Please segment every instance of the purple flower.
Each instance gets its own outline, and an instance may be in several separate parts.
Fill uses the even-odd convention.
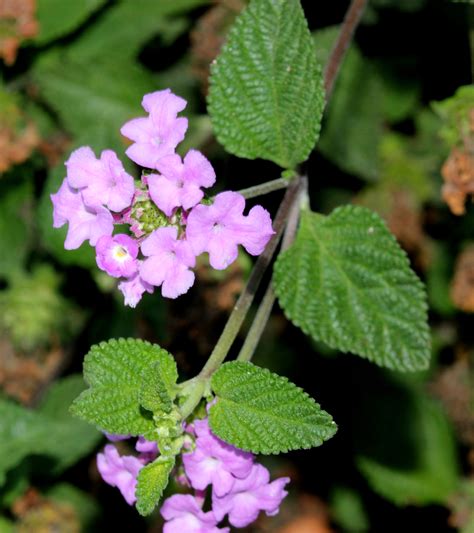
[[[167,498],[163,503],[160,512],[164,519],[167,521],[163,529],[163,533],[208,533],[229,532],[229,528],[218,528],[216,519],[212,511],[204,513],[193,495],[181,495],[177,494]]]
[[[143,464],[138,458],[131,456],[120,456],[114,445],[105,445],[104,452],[97,455],[97,466],[100,473],[105,482],[114,487],[118,488],[129,505],[132,505],[136,501],[135,492],[137,480],[137,476]]]
[[[253,455],[238,449],[231,445],[226,443],[211,433],[207,419],[194,421],[194,430],[197,436],[195,450],[190,453],[183,453],[183,462],[186,474],[195,489],[204,490],[209,484],[213,484],[213,492],[220,496],[224,495],[230,492],[237,478],[243,478],[249,475],[253,465]]]
[[[243,479],[236,479],[231,492],[223,496],[218,496],[214,491],[212,499],[213,511],[218,521],[222,520],[227,513],[229,516],[229,522],[236,527],[244,527],[255,521],[258,515],[261,510],[265,511],[268,516],[273,516],[278,513],[281,502],[287,493],[284,489],[285,485],[291,480],[286,477],[277,479],[269,484],[270,476],[268,470],[260,464],[255,464],[247,477]]]
[[[164,212],[167,216],[171,216],[174,208],[181,207],[187,210],[199,203],[204,195],[200,187],[209,187],[213,185],[216,177],[213,167],[205,157],[198,151],[190,150],[181,162],[179,154],[171,154],[161,159],[156,165],[161,175],[152,174],[148,176],[148,184],[151,197],[160,210]]]
[[[162,295],[169,298],[174,298],[188,291],[193,284],[195,278],[194,274],[189,268],[195,266],[195,257],[188,242],[177,239],[178,231],[176,227],[163,227],[154,231],[142,242],[141,249],[143,255],[147,256],[140,268],[140,275],[144,281],[155,286],[162,286]]]
[[[122,164],[113,151],[109,150],[103,151],[99,161],[95,156],[94,152],[88,147],[82,147],[72,152],[70,158],[65,162],[68,171],[67,178],[70,186],[81,190],[84,201],[88,206],[105,205],[113,211],[119,212],[130,206],[134,193],[134,180],[124,169]]]
[[[136,450],[141,453],[157,455],[158,454],[158,450],[157,443],[153,441],[149,441],[143,437],[140,436],[137,441],[135,447]]]
[[[250,255],[260,255],[274,233],[269,212],[260,206],[253,207],[247,216],[243,215],[245,200],[243,196],[238,193],[229,191],[221,193],[216,196],[213,204],[208,206],[200,204],[193,208],[189,214],[187,220],[186,236],[193,249],[194,253],[198,255],[205,251],[209,253],[209,259],[212,267],[219,270],[224,269],[236,259],[238,254],[238,244],[242,244]]]
[[[89,240],[91,245],[95,246],[100,237],[104,236],[110,236],[113,231],[113,218],[110,212],[102,206],[89,207],[85,205],[81,193],[70,186],[66,178],[63,182],[58,192],[50,196],[53,204],[53,227],[57,228],[63,225],[67,222],[69,225],[64,247],[69,250],[78,248],[85,240]]]
[[[124,124],[120,131],[126,137],[135,142],[126,150],[127,156],[136,163],[146,168],[155,168],[158,161],[163,157],[174,152],[175,148],[184,138],[188,124],[187,119],[182,117],[177,118],[177,113],[183,110],[186,106],[186,101],[172,93],[169,88],[143,96],[142,107],[150,114],[146,118],[135,118]]]
[[[142,279],[137,272],[135,275],[119,283],[118,288],[124,296],[124,303],[130,307],[135,308],[145,292],[153,293],[154,287]]]
[[[104,433],[104,434],[109,441],[113,442],[117,442],[125,440],[128,440],[130,437],[130,435],[124,435],[112,434],[105,432]]]
[[[96,247],[96,261],[99,268],[113,277],[132,277],[138,270],[138,263],[137,259],[138,251],[138,245],[136,241],[127,235],[123,234],[118,234],[112,237],[110,236],[102,236],[98,241]]]

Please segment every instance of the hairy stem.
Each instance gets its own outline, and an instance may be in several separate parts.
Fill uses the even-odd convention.
[[[266,269],[271,261],[286,223],[287,217],[299,195],[302,180],[298,177],[293,180],[286,191],[275,218],[273,226],[275,233],[267,245],[264,251],[257,260],[247,283],[236,303],[225,327],[210,357],[201,371],[198,378],[208,379],[224,360],[227,355],[229,350],[237,335],[253,300],[256,291]]]
[[[257,347],[272,311],[275,300],[275,296],[271,281],[260,304],[254,319],[237,358],[237,360],[244,361],[250,361]],[[306,194],[307,184],[307,178],[303,177],[299,196],[293,205],[289,214],[285,231],[282,240],[281,251],[286,250],[292,243],[296,234],[297,227],[299,219],[301,197]]]
[[[274,180],[268,181],[262,184],[257,185],[244,189],[236,191],[247,199],[253,198],[262,195],[267,194],[274,191],[282,189],[287,188],[290,182],[288,179],[283,178],[279,178]]]
[[[355,30],[359,23],[368,0],[352,0],[351,4],[346,14],[336,43],[331,53],[329,60],[325,69],[324,77],[326,96],[327,101],[329,100],[338,72]]]

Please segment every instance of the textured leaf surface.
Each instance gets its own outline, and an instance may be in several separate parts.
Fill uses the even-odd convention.
[[[69,466],[88,453],[94,448],[101,436],[96,430],[89,425],[75,419],[68,413],[68,407],[72,399],[84,386],[81,376],[71,376],[53,385],[44,401],[37,411],[25,408],[7,400],[0,400],[0,486],[4,481],[6,472],[17,465],[26,457],[33,454],[47,456],[53,459],[52,469],[57,472]]]
[[[160,363],[156,363],[145,370],[142,376],[142,388],[140,392],[140,402],[143,407],[154,412],[159,411],[170,412],[173,405],[172,399],[176,396],[176,390],[175,386],[178,376],[176,364],[173,358],[165,358]]]
[[[280,303],[287,316],[306,333],[336,349],[357,354],[382,366],[403,371],[419,370],[428,367],[430,355],[429,329],[427,324],[426,295],[421,283],[410,267],[407,257],[378,215],[362,207],[348,206],[337,209],[328,217],[309,212],[304,213],[295,243],[277,259],[274,270],[274,286]]]
[[[168,483],[169,475],[174,466],[175,461],[174,458],[166,458],[161,457],[140,470],[137,480],[136,496],[137,500],[136,507],[140,514],[144,516],[149,515],[154,509],[159,502],[163,492]]]
[[[307,159],[317,140],[324,103],[324,94],[321,71],[316,60],[313,44],[299,0],[253,0],[245,11],[239,16],[230,32],[227,43],[212,68],[209,98],[209,111],[217,137],[227,150],[241,157],[269,159],[283,167],[290,168]]]
[[[333,436],[337,429],[332,417],[301,389],[283,377],[249,363],[235,361],[224,364],[212,377],[211,386],[217,397],[217,402],[210,408],[210,424],[213,432],[222,439],[241,449],[255,453],[272,454],[298,449],[318,446]]]
[[[140,398],[142,387],[142,376],[149,372],[156,372],[158,367],[162,367],[166,376],[170,375],[170,367],[175,364],[171,355],[160,347],[137,339],[114,339],[93,346],[84,361],[84,377],[90,388],[82,393],[73,404],[71,408],[74,414],[93,424],[97,425],[99,429],[112,433],[138,435],[149,435],[155,430],[151,412],[145,410],[140,403]]]

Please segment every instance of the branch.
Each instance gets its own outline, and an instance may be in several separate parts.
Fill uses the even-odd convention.
[[[275,218],[273,226],[275,233],[267,245],[263,253],[259,257],[256,262],[246,285],[237,301],[226,325],[210,357],[201,371],[198,377],[200,379],[208,379],[224,360],[231,346],[237,335],[254,298],[257,289],[260,283],[264,273],[271,261],[281,237],[283,231],[285,227],[288,216],[299,196],[302,184],[301,178],[297,177],[291,183],[286,191]]]
[[[326,96],[326,100],[329,101],[336,78],[344,57],[352,38],[356,28],[359,23],[368,0],[353,0],[346,14],[337,40],[325,69],[324,76],[324,81]]]
[[[254,319],[237,358],[237,360],[244,361],[250,361],[257,347],[271,313],[275,300],[275,296],[271,281],[259,306]],[[289,248],[295,238],[300,214],[300,202],[301,194],[305,194],[307,189],[307,177],[302,177],[302,187],[297,199],[294,203],[289,214],[287,223],[282,241],[280,253]]]

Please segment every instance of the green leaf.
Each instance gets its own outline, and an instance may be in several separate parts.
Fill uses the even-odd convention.
[[[366,397],[365,420],[356,419],[363,443],[358,445],[359,450],[356,456],[357,465],[373,490],[396,505],[422,505],[446,503],[459,487],[459,469],[456,446],[451,427],[439,405],[425,394],[425,390],[406,389],[403,394],[394,395],[393,387],[385,386],[378,406],[374,406],[373,395]]]
[[[423,286],[410,267],[407,257],[378,215],[362,207],[346,206],[336,209],[329,217],[304,211],[296,240],[292,246],[278,257],[274,269],[274,287],[281,306],[289,319],[314,338],[342,351],[355,353],[381,366],[403,371],[427,369],[430,357],[430,345],[425,292]]]
[[[217,137],[228,151],[240,157],[268,159],[285,168],[293,168],[299,163],[307,159],[318,138],[322,113],[324,106],[324,91],[321,71],[316,60],[313,43],[299,0],[253,0],[237,19],[229,34],[228,40],[211,71],[209,102],[209,111]]]
[[[31,455],[42,455],[50,457],[53,461],[51,470],[56,473],[69,466],[91,451],[96,445],[101,436],[97,431],[86,424],[74,419],[68,414],[67,410],[71,400],[84,386],[81,376],[71,376],[53,385],[37,411],[25,408],[7,400],[0,400],[0,485],[4,482],[6,472],[17,465],[25,458]]]
[[[157,459],[140,470],[137,480],[136,495],[137,500],[136,507],[140,514],[145,516],[150,514],[158,503],[166,486],[167,486],[170,473],[174,466],[175,462],[175,458],[166,458],[162,456]]]
[[[72,31],[81,24],[101,6],[105,3],[105,0],[75,0],[72,2],[66,2],[63,0],[38,0],[37,17],[39,24],[39,34],[32,40],[37,44],[43,44],[63,36]]]
[[[172,399],[176,397],[176,389],[175,385],[178,378],[177,368],[174,359],[171,357],[165,359],[159,363],[155,363],[145,370],[142,376],[142,388],[140,392],[140,403],[144,408],[153,412],[162,411],[168,414],[171,410],[173,405]]]
[[[333,436],[337,429],[332,417],[301,389],[283,377],[249,363],[235,361],[223,364],[211,379],[211,386],[217,397],[217,402],[211,407],[209,418],[212,431],[222,439],[241,449],[264,454],[275,454],[292,450],[318,446]]]
[[[148,435],[153,436],[155,428],[151,412],[144,409],[140,404],[143,381],[143,376],[147,373],[159,372],[166,387],[171,388],[173,378],[177,377],[174,359],[170,354],[158,346],[136,339],[113,339],[92,347],[84,361],[84,377],[90,388],[82,393],[74,402],[71,409],[74,414],[85,420],[98,426],[99,429],[115,434]]]

